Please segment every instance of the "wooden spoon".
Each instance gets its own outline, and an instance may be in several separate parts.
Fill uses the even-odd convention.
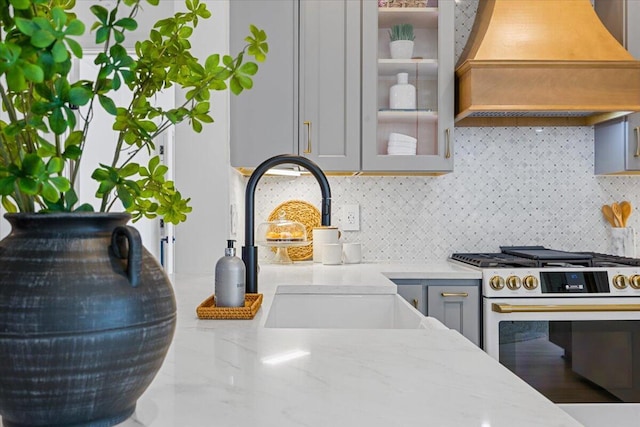
[[[605,218],[609,223],[612,227],[616,227],[615,218],[613,211],[610,205],[603,205],[602,208],[602,212]]]
[[[630,202],[626,201],[622,201],[620,204],[622,219],[622,227],[626,227],[627,225],[627,221],[632,212],[632,206]]]
[[[613,202],[615,203],[612,203],[611,208],[617,224],[618,224],[618,228],[623,226],[622,212],[620,206],[617,202]]]

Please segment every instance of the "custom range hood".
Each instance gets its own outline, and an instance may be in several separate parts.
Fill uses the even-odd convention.
[[[640,65],[608,31],[597,16],[589,0],[479,0],[477,16],[468,42],[456,68],[456,126],[500,126],[589,125],[640,110]]]

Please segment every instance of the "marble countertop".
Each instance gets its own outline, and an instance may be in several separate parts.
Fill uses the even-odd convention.
[[[263,328],[274,293],[300,291],[328,292],[338,290],[352,294],[356,290],[377,293],[395,293],[395,285],[387,278],[479,278],[479,273],[443,263],[419,265],[367,264],[334,267],[301,263],[283,267],[263,266],[259,279],[259,290],[264,296],[263,306],[253,320],[198,320],[195,314],[196,306],[213,292],[213,276],[177,276],[173,278],[179,313],[176,335],[164,365],[151,385],[139,400],[135,415],[119,426],[128,427],[270,426],[365,426],[514,427],[554,426],[576,427],[580,424],[455,331],[441,328],[407,330],[285,329]],[[290,360],[277,362],[281,356],[290,356]]]

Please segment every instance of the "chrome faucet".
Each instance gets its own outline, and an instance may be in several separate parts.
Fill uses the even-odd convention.
[[[321,216],[321,223],[324,227],[330,225],[331,209],[331,190],[326,176],[317,164],[306,158],[301,156],[289,154],[275,156],[266,160],[257,167],[251,175],[247,184],[245,196],[245,246],[242,247],[242,258],[245,264],[246,270],[246,279],[245,284],[247,293],[257,293],[258,289],[257,270],[257,261],[258,249],[255,245],[254,233],[255,219],[255,191],[258,182],[265,173],[270,169],[275,166],[283,164],[295,164],[303,167],[311,173],[319,183],[322,195]]]

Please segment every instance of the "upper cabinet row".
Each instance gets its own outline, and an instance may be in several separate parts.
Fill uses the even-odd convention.
[[[230,43],[232,53],[241,49],[250,23],[266,30],[270,49],[267,61],[262,63],[251,90],[231,99],[231,164],[235,167],[250,170],[271,156],[286,153],[300,154],[311,159],[327,172],[417,173],[446,173],[453,169],[454,35],[454,0],[421,2],[427,7],[379,7],[376,0],[310,1],[257,0],[253,1],[230,2]],[[388,32],[394,24],[412,24],[415,40],[412,54],[404,59],[391,58]],[[398,74],[405,74],[406,84]]]

